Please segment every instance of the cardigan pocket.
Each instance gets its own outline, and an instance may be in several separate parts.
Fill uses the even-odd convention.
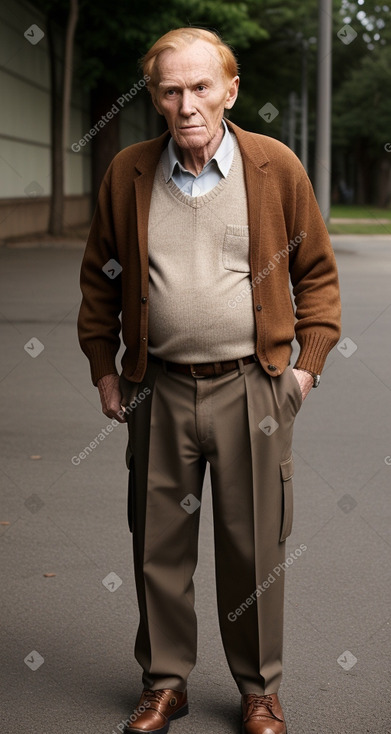
[[[280,471],[282,486],[282,519],[280,537],[280,542],[285,541],[287,537],[291,534],[293,518],[293,476],[294,468],[292,454],[287,460],[280,462]]]
[[[246,225],[241,225],[227,224],[223,243],[222,256],[223,265],[226,270],[238,272],[250,273],[249,246],[249,227]]]

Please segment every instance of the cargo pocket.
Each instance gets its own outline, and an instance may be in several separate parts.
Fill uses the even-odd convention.
[[[128,466],[129,471],[128,482],[128,524],[130,532],[133,532],[134,516],[134,456],[130,455]]]
[[[288,459],[280,463],[280,470],[282,485],[282,522],[281,527],[280,542],[283,542],[290,534],[292,529],[293,513],[293,473],[294,471],[293,458],[291,455]]]

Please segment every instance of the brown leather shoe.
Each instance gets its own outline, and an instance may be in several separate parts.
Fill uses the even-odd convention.
[[[167,734],[171,720],[184,716],[188,714],[187,691],[181,692],[169,689],[151,690],[148,689],[143,691],[137,707],[126,722],[127,726],[124,730],[125,733],[142,734]]]
[[[277,694],[262,695],[254,694],[242,695],[243,727],[243,734],[287,734],[283,712]]]

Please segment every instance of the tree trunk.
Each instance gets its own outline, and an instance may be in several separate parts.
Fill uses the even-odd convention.
[[[91,168],[92,184],[92,205],[94,209],[97,198],[101,182],[106,171],[113,158],[120,151],[120,108],[115,103],[119,96],[118,90],[114,89],[112,85],[101,80],[91,94],[91,126],[96,125],[100,120],[106,124],[99,130],[90,143],[92,147],[92,164]],[[113,116],[105,122],[104,117],[112,110]]]
[[[52,131],[52,192],[49,222],[49,232],[54,235],[58,235],[63,231],[64,223],[64,189],[66,148],[68,143],[73,67],[73,56],[74,38],[78,17],[78,0],[70,0],[70,7],[66,31],[62,80],[62,85],[58,84],[57,73],[57,66],[55,48],[55,31],[52,19],[48,20],[49,34],[49,48],[51,72],[51,113],[52,121],[51,125]]]
[[[356,146],[355,154],[356,172],[356,180],[355,203],[362,206],[367,203],[367,184],[368,172],[367,151],[365,141],[362,139],[358,139]]]
[[[56,56],[56,29],[55,24],[52,18],[48,18],[47,27],[48,43],[50,66],[50,94],[51,116],[51,192],[49,222],[48,229],[49,233],[54,235],[59,233],[62,229],[63,213],[63,159],[62,150],[63,128],[63,120],[61,111],[62,86]]]
[[[65,41],[64,67],[63,74],[63,96],[62,105],[63,127],[62,147],[64,159],[63,169],[65,175],[66,169],[66,152],[68,143],[70,122],[71,101],[73,70],[74,40],[76,27],[78,19],[78,0],[70,0],[70,7],[67,25]]]
[[[376,171],[376,185],[375,189],[376,193],[376,197],[374,202],[375,206],[382,207],[386,207],[390,206],[391,200],[391,161],[387,158],[384,157],[377,162]]]

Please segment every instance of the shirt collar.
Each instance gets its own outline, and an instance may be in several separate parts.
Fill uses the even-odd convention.
[[[215,154],[205,165],[203,170],[214,161],[223,176],[227,178],[231,165],[234,152],[234,143],[230,132],[223,118],[222,123],[224,130],[224,134],[221,142]],[[181,171],[187,171],[180,161],[177,153],[178,149],[174,139],[171,137],[166,149],[166,153],[162,158],[163,171],[166,183],[171,179],[177,165]]]

